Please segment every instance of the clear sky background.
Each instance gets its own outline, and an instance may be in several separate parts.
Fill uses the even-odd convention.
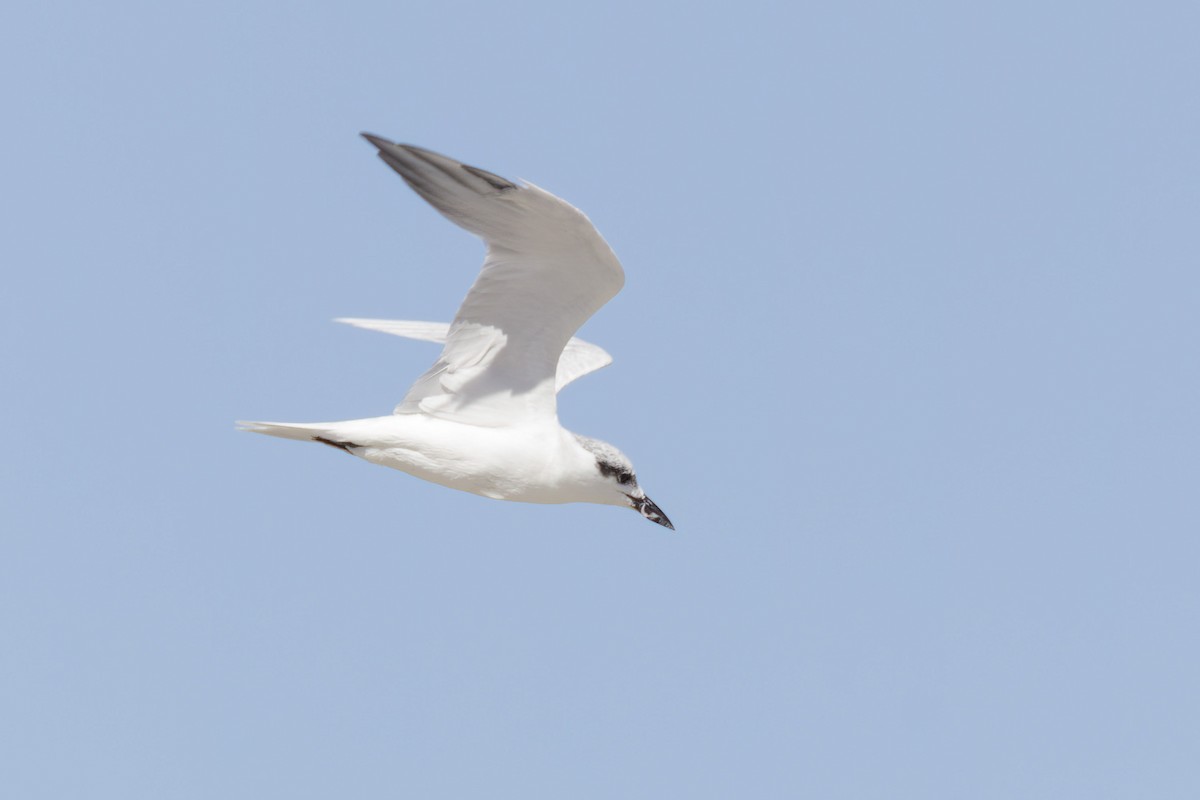
[[[1195,3],[634,3],[206,3],[20,3],[5,11],[0,46],[5,123],[0,131],[0,342],[4,363],[0,570],[0,794],[7,798],[239,800],[243,798],[1194,798],[1200,795],[1200,53]],[[529,179],[584,208],[625,262],[627,288],[582,331],[617,359],[560,396],[564,424],[622,447],[678,533],[614,507],[510,505],[451,491],[322,448],[234,432],[235,418],[313,421],[385,414],[436,355],[436,347],[331,324],[333,316],[449,320],[480,265],[481,246],[426,207],[357,135],[361,129],[438,150],[507,177]]]

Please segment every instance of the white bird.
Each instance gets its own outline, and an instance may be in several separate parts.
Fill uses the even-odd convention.
[[[668,518],[640,487],[630,460],[611,444],[569,432],[558,423],[556,394],[564,385],[613,361],[603,349],[572,337],[579,327],[622,288],[625,276],[616,256],[585,215],[565,201],[529,183],[522,185],[430,151],[363,133],[379,155],[417,193],[452,222],[483,239],[487,247],[483,268],[451,323],[346,319],[336,320],[360,327],[444,344],[440,357],[414,384],[390,416],[325,423],[240,422],[243,430],[287,438],[319,442],[438,484],[496,499],[537,503],[586,502],[630,507],[655,523],[674,529]]]

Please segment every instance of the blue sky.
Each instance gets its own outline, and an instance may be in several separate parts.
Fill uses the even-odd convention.
[[[0,40],[6,120],[0,198],[5,439],[0,468],[0,743],[3,795],[24,798],[504,797],[1191,798],[1200,793],[1199,278],[1200,104],[1196,6],[1183,3],[644,4],[472,3],[215,3],[26,4],[8,11]],[[319,448],[234,432],[233,419],[327,420],[385,414],[436,354],[431,347],[331,324],[333,316],[448,320],[476,272],[482,249],[414,196],[356,135],[361,129],[438,150],[507,177],[529,179],[584,208],[625,262],[627,288],[582,330],[617,360],[561,395],[564,424],[622,447],[678,533],[610,507],[508,505],[444,489]]]

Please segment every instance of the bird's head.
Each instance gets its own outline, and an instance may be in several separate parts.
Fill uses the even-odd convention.
[[[595,461],[596,477],[591,482],[598,487],[604,503],[629,507],[637,511],[648,520],[673,530],[674,526],[658,506],[650,499],[639,485],[631,462],[624,454],[608,443],[575,434],[579,443]]]

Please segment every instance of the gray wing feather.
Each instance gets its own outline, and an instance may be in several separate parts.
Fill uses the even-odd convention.
[[[556,393],[575,380],[611,364],[612,356],[599,346],[577,338],[571,338],[560,356],[556,372],[555,389]],[[350,318],[338,318],[333,321],[364,329],[382,332],[410,339],[445,344],[451,325],[446,323],[419,321]]]
[[[556,415],[555,389],[560,357],[578,327],[620,290],[625,278],[618,259],[584,214],[563,200],[530,184],[520,186],[496,175],[427,150],[363,134],[378,149],[380,158],[397,172],[413,190],[454,223],[482,238],[488,246],[483,268],[450,325],[440,359],[413,385],[395,413],[426,413],[481,425],[507,425]]]

